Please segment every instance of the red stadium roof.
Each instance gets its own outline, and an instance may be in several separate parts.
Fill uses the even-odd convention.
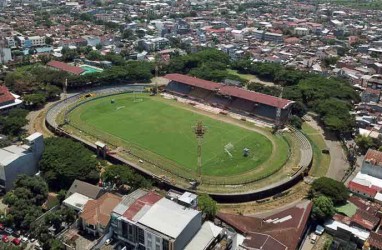
[[[85,70],[79,67],[73,66],[70,65],[62,62],[56,61],[50,61],[47,65],[54,68],[71,73],[72,74],[78,75],[82,74]]]
[[[0,104],[8,102],[13,101],[16,99],[9,91],[8,88],[2,85],[0,85]]]
[[[164,76],[167,79],[185,84],[192,86],[201,88],[209,90],[216,90],[223,95],[227,95],[259,103],[274,107],[281,108],[285,108],[289,105],[293,103],[293,101],[272,96],[252,91],[250,91],[240,88],[232,86],[225,85],[218,83],[197,78],[185,75],[179,74],[168,74]]]
[[[182,83],[192,86],[201,88],[209,90],[215,90],[219,89],[222,85],[221,84],[210,81],[205,80],[194,77],[189,76],[180,74],[168,74],[163,77],[166,78],[166,79]]]

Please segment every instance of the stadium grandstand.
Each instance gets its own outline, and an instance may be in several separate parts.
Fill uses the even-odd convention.
[[[275,123],[277,115],[277,110],[280,109],[280,123],[285,124],[287,120],[294,102],[289,100],[239,88],[234,86],[226,85],[189,76],[180,74],[168,74],[163,76],[170,81],[164,90],[167,92],[179,96],[188,98],[199,102],[206,103],[212,106],[244,115],[251,116],[270,123]]]

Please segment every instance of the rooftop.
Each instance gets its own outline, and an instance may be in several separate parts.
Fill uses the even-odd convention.
[[[285,108],[294,102],[289,100],[276,97],[256,92],[247,90],[240,88],[232,86],[225,85],[218,83],[201,79],[195,77],[179,74],[168,74],[164,76],[166,79],[197,87],[212,91],[216,91],[223,95],[227,95],[247,100],[254,102],[261,103],[270,106],[281,108]]]
[[[364,160],[365,162],[369,162],[374,165],[377,166],[382,167],[382,152],[376,150],[370,149],[369,149],[366,154]]]
[[[0,85],[0,105],[2,105],[2,104],[14,101],[16,99],[11,93],[6,86],[2,85]]]
[[[195,249],[202,250],[206,249],[217,236],[222,233],[223,229],[220,227],[215,225],[211,222],[209,221],[205,221],[207,222],[204,222],[201,228],[188,244],[185,248],[184,250],[193,250]]]
[[[79,180],[75,179],[67,193],[67,197],[75,193],[77,193],[92,199],[96,199],[101,196],[104,192],[101,187]]]
[[[100,224],[106,227],[110,219],[110,215],[113,210],[120,202],[122,198],[116,195],[110,193],[106,193],[96,200],[90,200],[86,203],[80,216],[87,224],[94,225]]]
[[[79,75],[85,72],[85,70],[84,69],[80,67],[72,66],[68,64],[58,61],[51,61],[46,65],[66,72],[68,72],[72,74]]]
[[[261,218],[238,215],[227,214],[219,213],[218,216],[221,220],[230,225],[240,232],[245,234],[247,237],[244,243],[248,247],[252,247],[257,248],[261,246],[268,246],[262,249],[296,249],[298,244],[303,236],[303,232],[312,208],[312,203],[309,201],[303,201],[295,206],[282,211],[262,219]]]
[[[187,208],[165,198],[163,198],[157,202],[139,219],[139,223],[143,225],[153,229],[157,231],[173,238],[177,238],[191,220],[201,213],[196,210]]]

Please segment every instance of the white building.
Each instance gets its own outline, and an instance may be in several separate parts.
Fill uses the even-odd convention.
[[[27,38],[27,39],[31,41],[32,46],[42,46],[46,45],[45,38],[46,37],[36,36],[31,36]]]
[[[15,179],[20,175],[27,175],[31,176],[36,174],[38,171],[38,162],[40,159],[44,150],[44,144],[43,137],[41,133],[34,133],[25,139],[24,143],[20,145],[13,145],[0,149],[0,187],[6,191],[12,190]]]
[[[309,34],[309,29],[301,27],[297,27],[294,29],[294,33],[298,36],[305,36]]]

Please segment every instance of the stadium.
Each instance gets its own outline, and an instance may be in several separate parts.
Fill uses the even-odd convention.
[[[288,100],[262,94],[227,85],[178,74],[169,74],[164,77],[170,81],[160,94],[154,95],[148,92],[147,85],[130,85],[96,89],[69,97],[53,106],[47,114],[46,123],[49,128],[58,134],[71,137],[84,143],[106,158],[114,162],[127,164],[168,188],[206,192],[223,201],[230,196],[246,195],[245,200],[262,198],[273,193],[277,194],[297,182],[312,162],[312,150],[309,142],[300,132],[286,128],[284,132],[272,133],[272,126],[277,123],[281,125],[287,121],[293,102]]]

